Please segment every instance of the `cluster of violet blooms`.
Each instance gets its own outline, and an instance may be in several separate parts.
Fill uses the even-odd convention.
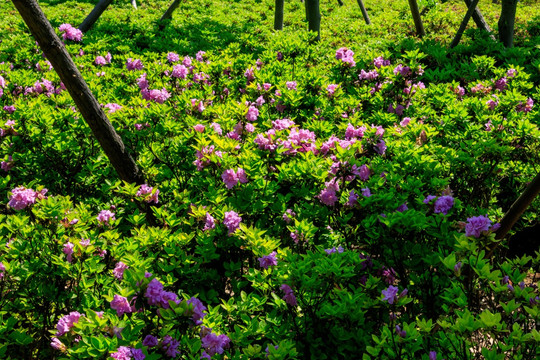
[[[12,195],[10,197],[8,204],[9,207],[15,210],[21,210],[35,204],[36,200],[40,200],[46,198],[47,189],[43,189],[39,192],[21,186],[16,188],[11,191]]]
[[[83,35],[82,31],[74,27],[71,24],[65,23],[61,25],[60,25],[58,29],[62,34],[62,38],[65,40],[70,40],[80,42],[82,39]]]
[[[155,189],[152,187],[146,184],[142,184],[139,188],[138,192],[136,194],[137,197],[142,198],[145,202],[149,203],[158,204],[159,202],[158,196],[160,192],[157,188]]]

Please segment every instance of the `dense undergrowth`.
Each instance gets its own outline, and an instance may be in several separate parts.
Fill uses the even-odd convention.
[[[272,32],[273,1],[184,2],[162,29],[157,21],[168,5],[165,1],[142,2],[135,11],[129,3],[114,3],[83,38],[63,23],[80,24],[95,2],[45,1],[40,3],[86,80],[148,180],[144,186],[122,183],[12,5],[0,3],[0,127],[0,180],[0,358],[117,358],[342,359],[537,359],[540,354],[538,270],[540,255],[507,258],[507,243],[495,241],[493,232],[503,214],[539,170],[540,7],[533,1],[519,2],[515,48],[506,49],[476,29],[469,30],[454,51],[447,48],[465,10],[461,2],[421,1],[427,35],[423,40],[415,38],[407,1],[365,2],[373,25],[366,26],[355,3],[323,2],[321,43],[305,32],[304,11],[300,2],[286,3],[284,32]],[[540,204],[537,199],[517,225],[517,230],[536,223]],[[480,2],[487,20],[495,29],[498,6],[489,1]],[[142,211],[144,203],[151,204],[159,226],[149,226]]]

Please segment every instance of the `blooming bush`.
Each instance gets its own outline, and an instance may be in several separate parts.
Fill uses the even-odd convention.
[[[162,0],[142,5],[135,18],[128,4],[109,9],[92,30],[79,40],[67,38],[77,32],[63,25],[64,44],[145,177],[145,184],[128,184],[119,180],[66,90],[33,41],[19,30],[24,27],[9,3],[0,3],[0,13],[9,19],[0,25],[0,143],[2,210],[0,216],[0,358],[201,359],[294,359],[355,358],[369,359],[536,358],[538,350],[538,255],[506,257],[506,244],[494,239],[502,214],[538,171],[534,165],[539,146],[537,74],[534,45],[506,51],[479,35],[451,52],[444,45],[462,20],[438,3],[423,15],[428,35],[425,42],[409,38],[408,4],[404,1],[372,3],[374,26],[351,32],[362,19],[353,3],[327,10],[325,17],[334,22],[336,36],[323,37],[319,44],[310,43],[299,2],[291,3],[285,32],[273,34],[267,27],[269,1],[213,3],[201,17],[205,4],[198,0],[183,5],[184,16],[175,16],[166,27],[153,26],[156,8],[169,6]],[[82,2],[76,12],[66,4],[42,4],[55,27],[72,17],[74,24],[93,5]],[[535,33],[532,6],[524,19],[518,18],[518,33]],[[540,204],[535,201],[518,227],[536,222]],[[486,4],[482,11],[493,15],[494,5]]]

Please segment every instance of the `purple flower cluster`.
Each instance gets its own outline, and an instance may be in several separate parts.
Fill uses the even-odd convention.
[[[340,60],[344,63],[353,68],[356,64],[353,57],[354,56],[354,52],[346,47],[343,47],[337,50],[335,55],[336,59]]]
[[[354,190],[352,190],[349,192],[349,196],[348,200],[345,205],[351,207],[355,206],[358,202],[358,197],[359,197]]]
[[[143,346],[152,347],[153,347],[157,346],[159,342],[157,338],[157,337],[151,335],[147,335],[144,339],[142,343]]]
[[[109,109],[108,113],[113,113],[123,108],[122,107],[122,106],[116,103],[108,103],[103,106],[103,107]]]
[[[215,220],[210,213],[207,212],[205,216],[205,227],[204,225],[203,231],[207,231],[215,228]]]
[[[123,346],[121,346],[117,348],[117,351],[110,354],[111,357],[117,360],[128,360],[132,359],[131,348]]]
[[[115,213],[114,213],[109,210],[103,210],[98,214],[97,219],[99,224],[102,225],[109,225],[109,222],[112,221],[116,220],[115,217]]]
[[[326,186],[320,193],[317,197],[324,204],[328,206],[334,206],[338,199],[336,192],[340,190],[339,185],[338,179],[334,178],[329,181],[330,182],[325,182],[325,186]]]
[[[120,317],[125,313],[130,313],[134,311],[134,309],[129,303],[128,299],[125,297],[115,294],[113,299],[110,303],[110,305],[112,309],[117,311],[117,315]]]
[[[257,120],[259,115],[259,110],[254,106],[250,106],[247,111],[246,116],[246,118],[247,120],[252,122]]]
[[[24,93],[25,95],[36,94],[36,95],[43,94],[48,97],[50,97],[54,94],[59,94],[66,89],[63,83],[60,83],[59,87],[55,88],[54,84],[50,81],[46,79],[42,79],[41,81],[36,81],[32,87],[26,87]]]
[[[212,145],[210,146],[206,146],[196,151],[196,160],[193,162],[196,166],[198,171],[200,171],[211,164],[211,160],[210,158],[212,154],[214,154],[219,157],[221,158],[223,154],[222,153],[221,151],[215,151],[215,147],[216,146]]]
[[[508,80],[506,77],[502,77],[496,81],[494,86],[496,90],[501,91],[501,92],[505,90],[507,90],[506,89],[508,85]]]
[[[292,126],[296,124],[291,120],[289,119],[279,119],[271,122],[274,130],[279,131],[284,130],[291,127]]]
[[[378,74],[377,70],[374,70],[366,72],[364,69],[362,69],[359,75],[359,79],[362,80],[373,80],[377,78],[378,78],[379,74]]]
[[[399,75],[398,74],[404,77],[408,76],[408,75],[412,74],[411,68],[407,66],[403,66],[402,64],[398,64],[394,69],[393,72],[395,75]]]
[[[118,262],[115,267],[113,271],[113,275],[115,278],[120,280],[123,279],[123,275],[125,270],[129,268],[129,266],[128,266],[122,262]]]
[[[496,231],[500,226],[499,222],[493,225],[487,216],[481,216],[483,215],[475,217],[467,218],[467,223],[465,227],[466,236],[473,236],[478,239],[482,234],[486,234],[490,231]]]
[[[150,203],[158,204],[159,200],[158,201],[159,190],[149,186],[146,184],[142,184],[144,185],[141,185],[136,195],[138,197],[143,197],[145,202]]]
[[[240,182],[241,183],[247,183],[248,181],[247,176],[245,172],[242,168],[238,168],[236,172],[232,169],[229,169],[224,172],[221,177],[227,188],[227,189],[231,189]]]
[[[56,336],[61,336],[69,332],[74,325],[74,323],[77,323],[82,315],[78,312],[74,311],[76,312],[71,312],[67,315],[63,316],[58,322],[56,327],[57,331]]]
[[[276,251],[274,251],[268,255],[258,258],[258,259],[260,263],[260,267],[267,269],[268,267],[277,265],[277,259],[276,255],[277,255]]]
[[[397,295],[398,291],[398,287],[391,285],[386,289],[382,291],[383,298],[382,301],[386,301],[390,304],[394,304],[398,299],[403,297],[407,295],[408,291],[409,290],[405,289],[398,295],[400,296]]]
[[[127,70],[131,71],[138,70],[142,70],[144,66],[141,60],[139,59],[137,59],[133,60],[132,58],[128,58],[126,64],[126,66]]]
[[[4,276],[5,272],[6,269],[5,266],[1,261],[0,263],[0,278],[1,280]]]
[[[223,334],[219,335],[212,332],[202,337],[202,347],[204,350],[201,358],[210,358],[216,354],[222,354],[225,348],[229,348],[230,344],[230,340],[228,336]]]
[[[326,89],[328,93],[329,96],[333,96],[335,92],[339,87],[339,84],[329,84]]]
[[[382,56],[378,56],[380,57],[375,58],[373,62],[374,66],[378,67],[376,68],[380,68],[383,66],[388,66],[391,64],[389,60],[385,60]]]
[[[365,126],[361,126],[357,128],[356,128],[351,124],[349,123],[346,130],[345,134],[345,138],[348,140],[355,138],[359,139],[363,138],[366,128]]]
[[[239,225],[242,219],[235,211],[228,211],[230,212],[225,212],[224,217],[223,224],[227,227],[229,235],[235,232],[239,227]]]
[[[286,86],[288,90],[297,90],[297,82],[295,81],[288,81],[287,83],[286,81]]]
[[[205,312],[207,309],[200,300],[194,297],[191,297],[187,302],[187,303],[192,305],[193,307],[192,320],[195,324],[196,325],[200,325],[202,324],[202,320],[206,314]]]
[[[185,66],[183,64],[179,64],[174,66],[172,71],[171,73],[171,77],[183,79],[187,79],[186,78],[189,72],[189,69]]]
[[[67,349],[66,345],[61,342],[58,338],[54,337],[53,337],[50,344],[53,348],[60,351],[65,352]]]
[[[283,299],[291,306],[297,306],[297,300],[290,286],[286,284],[282,284],[280,287],[280,288],[284,293]]]
[[[74,244],[70,242],[69,242],[65,244],[64,243],[63,251],[67,256],[66,260],[70,263],[72,262],[72,257],[74,250]]]
[[[335,246],[330,249],[325,249],[326,254],[328,254],[329,255],[337,252],[338,253],[342,253],[344,252],[344,248],[342,246],[338,246],[337,250]]]
[[[383,155],[384,155],[387,149],[387,148],[386,144],[384,140],[380,140],[374,147],[375,150],[378,154]]]
[[[65,23],[59,26],[59,30],[62,34],[63,39],[66,40],[70,40],[80,42],[82,39],[83,33],[79,29],[75,28],[70,24]]]
[[[166,335],[162,340],[161,344],[162,350],[164,350],[166,355],[172,358],[175,358],[180,352],[178,351],[179,341],[175,339],[168,335]]]
[[[441,213],[447,215],[448,211],[453,207],[454,203],[454,198],[449,195],[445,195],[438,197],[432,195],[428,195],[423,201],[424,204],[432,204],[434,213]]]
[[[153,101],[159,104],[163,104],[165,101],[171,97],[171,94],[164,88],[160,90],[156,89],[150,89],[152,90],[145,89],[141,90],[142,98],[149,101]]]
[[[371,176],[371,172],[369,169],[367,165],[365,165],[365,164],[359,167],[356,167],[358,166],[354,164],[352,167],[352,173],[360,179],[360,180],[365,181],[369,180],[370,174]]]
[[[287,154],[295,154],[297,151],[302,152],[310,152],[308,151],[316,152],[316,148],[315,141],[316,138],[315,133],[305,129],[292,128],[289,134],[287,141],[283,141],[282,146],[290,150],[285,152]]]
[[[167,52],[167,61],[170,63],[178,62],[180,58],[179,55],[173,52],[169,52],[168,54]]]
[[[528,112],[532,111],[533,105],[534,107],[534,102],[532,98],[528,98],[525,104],[522,103],[524,102],[520,102],[516,108],[516,111],[519,112]]]
[[[289,224],[296,215],[296,214],[292,209],[288,209],[283,213],[282,217],[284,221],[288,224]]]
[[[111,63],[112,55],[108,52],[106,56],[105,57],[101,56],[97,56],[95,60],[95,64],[98,65],[103,66]]]
[[[159,306],[165,309],[170,308],[169,301],[173,301],[177,303],[177,304],[181,302],[176,294],[172,292],[168,292],[164,290],[163,284],[158,280],[154,278],[150,282],[147,287],[146,291],[144,295],[148,300],[148,305],[154,305]]]
[[[29,206],[34,204],[39,194],[35,191],[21,186],[16,188],[11,191],[12,194],[8,202],[8,206],[15,210],[21,210]]]

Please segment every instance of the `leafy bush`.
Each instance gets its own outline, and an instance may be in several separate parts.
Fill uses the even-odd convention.
[[[427,40],[419,41],[404,36],[412,30],[407,3],[401,1],[385,13],[385,1],[368,9],[376,27],[363,25],[358,8],[322,4],[323,13],[329,20],[318,45],[304,31],[303,10],[298,3],[290,3],[284,33],[271,33],[271,2],[185,3],[161,32],[156,21],[166,4],[160,1],[141,5],[137,13],[127,4],[113,4],[81,42],[66,40],[66,47],[146,177],[146,185],[120,182],[53,70],[28,35],[10,4],[0,4],[0,11],[10,19],[0,29],[3,39],[0,56],[1,193],[0,235],[5,244],[0,251],[0,356],[10,358],[147,358],[321,359],[354,357],[368,359],[537,358],[539,354],[538,268],[540,253],[506,259],[505,244],[494,237],[498,219],[538,171],[538,75],[531,64],[538,51],[525,43],[514,50],[505,50],[484,39],[447,51],[444,46],[460,19],[444,10],[456,2],[429,3]],[[54,26],[80,22],[93,4],[52,2],[44,8]],[[540,203],[535,201],[519,226],[536,223]],[[150,208],[158,223],[151,225],[144,211]]]

